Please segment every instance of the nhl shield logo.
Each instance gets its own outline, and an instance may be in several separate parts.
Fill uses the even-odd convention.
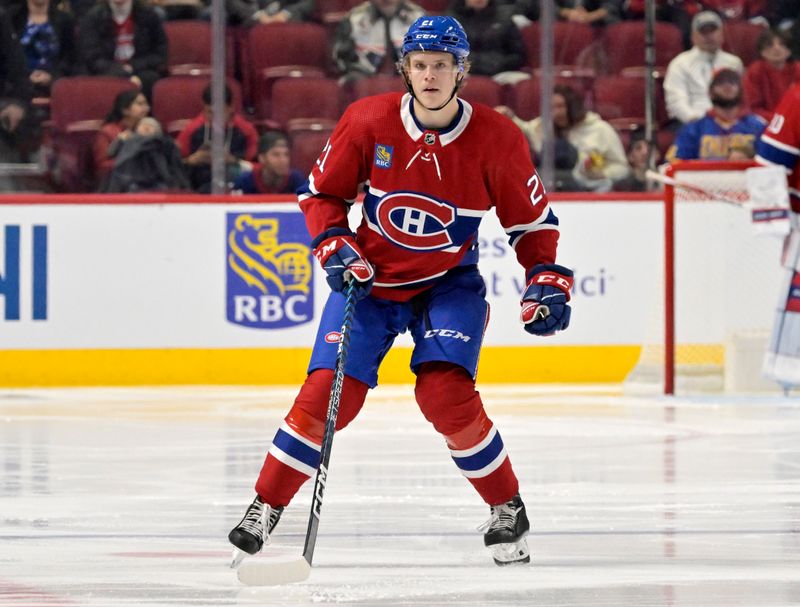
[[[309,237],[304,220],[300,213],[227,213],[226,305],[228,322],[252,328],[267,329],[290,327],[309,322],[313,316],[313,268]]]
[[[436,134],[431,132],[426,132],[424,135],[424,143],[427,145],[431,145],[435,144],[436,140]]]

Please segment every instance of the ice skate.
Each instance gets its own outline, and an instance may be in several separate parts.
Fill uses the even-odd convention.
[[[509,501],[503,504],[491,507],[491,517],[480,529],[485,530],[484,543],[490,550],[497,566],[530,562],[530,556],[525,536],[528,532],[530,527],[526,514],[525,506],[518,494]]]
[[[277,524],[283,511],[283,507],[273,508],[264,502],[257,496],[248,508],[243,518],[237,526],[229,532],[228,539],[235,547],[231,567],[236,569],[246,556],[258,553],[269,540],[269,536]]]

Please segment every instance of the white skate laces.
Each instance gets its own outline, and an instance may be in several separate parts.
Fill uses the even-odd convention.
[[[272,508],[257,497],[249,506],[242,520],[229,534],[228,539],[235,547],[230,568],[236,568],[246,556],[258,553],[269,540],[271,532],[277,524],[284,508]]]
[[[263,543],[267,542],[269,537],[267,525],[267,515],[270,508],[257,499],[248,509],[242,521],[238,526],[240,530],[260,538]]]

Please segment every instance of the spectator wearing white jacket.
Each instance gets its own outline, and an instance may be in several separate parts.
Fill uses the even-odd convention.
[[[663,83],[667,112],[669,117],[683,124],[699,119],[712,107],[708,92],[713,74],[722,69],[731,69],[741,74],[743,70],[742,60],[737,56],[721,50],[723,39],[722,22],[720,16],[711,11],[703,11],[693,17],[691,29],[692,48],[676,56],[668,65]]]
[[[606,192],[611,190],[614,182],[625,178],[630,171],[624,147],[616,130],[596,113],[586,110],[581,95],[569,86],[556,85],[552,99],[552,117],[556,141],[555,149],[556,189],[563,191],[577,190],[584,191]],[[535,156],[541,157],[544,133],[541,117],[526,122],[515,115],[508,107],[500,106],[497,110],[511,118],[527,137]]]

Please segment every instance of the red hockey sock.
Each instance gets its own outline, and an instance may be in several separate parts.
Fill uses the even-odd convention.
[[[469,374],[461,367],[445,362],[424,363],[419,371],[415,391],[417,401],[424,415],[445,438],[455,463],[488,505],[497,505],[510,500],[519,490],[518,480],[513,470],[500,435],[486,414],[480,397]]]
[[[332,370],[322,369],[313,372],[307,377],[292,407],[274,438],[256,484],[256,491],[263,501],[274,507],[286,506],[306,480],[315,473],[318,465],[333,374]],[[345,375],[336,429],[340,430],[352,421],[362,407],[368,388],[366,384]]]

